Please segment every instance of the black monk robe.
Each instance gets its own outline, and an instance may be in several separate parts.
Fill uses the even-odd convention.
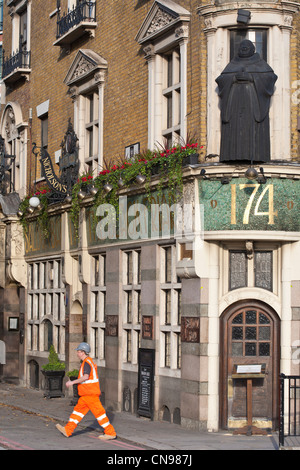
[[[221,121],[222,125],[221,136],[220,161],[243,160],[265,162],[270,161],[270,145],[269,114],[270,100],[274,91],[274,87],[277,77],[270,66],[255,52],[254,46],[251,42],[253,48],[250,57],[241,57],[239,53],[226,67],[222,73],[216,80],[219,87],[219,96],[221,100]],[[251,43],[246,40],[241,43]]]

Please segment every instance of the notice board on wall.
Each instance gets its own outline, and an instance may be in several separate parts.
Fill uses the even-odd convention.
[[[137,413],[141,416],[149,417],[153,420],[154,386],[154,376],[155,354],[155,350],[151,349],[139,348],[138,381],[138,406]]]

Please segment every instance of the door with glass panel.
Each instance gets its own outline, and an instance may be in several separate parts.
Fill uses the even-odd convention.
[[[247,417],[247,406],[246,379],[231,378],[238,365],[262,365],[265,370],[265,376],[261,378],[255,378],[252,382],[252,411],[254,424],[262,428],[275,428],[278,417],[278,366],[279,360],[278,355],[279,321],[277,315],[268,307],[255,302],[236,305],[225,313],[222,319],[221,332],[223,355],[221,370],[222,374],[221,382],[222,386],[222,423],[224,428],[236,428],[244,425]]]

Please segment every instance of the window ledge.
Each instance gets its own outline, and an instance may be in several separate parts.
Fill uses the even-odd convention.
[[[4,77],[2,77],[3,82],[7,85],[11,85],[23,78],[25,78],[27,82],[28,80],[29,82],[29,78],[31,71],[31,69],[25,68],[21,68],[17,67],[19,68],[14,69],[11,73]]]
[[[95,35],[95,30],[97,26],[96,22],[87,21],[83,21],[69,30],[69,31],[57,39],[53,44],[54,46],[69,47],[74,41],[78,39],[82,36],[87,33],[90,37],[94,37]]]

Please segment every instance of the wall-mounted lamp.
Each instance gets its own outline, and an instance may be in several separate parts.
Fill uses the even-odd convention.
[[[205,160],[211,159],[220,156],[217,154],[209,154],[205,156]]]
[[[95,196],[97,194],[98,190],[95,186],[91,185],[89,188],[89,193],[93,196]]]
[[[64,202],[68,204],[70,204],[72,201],[72,196],[68,194],[65,199]]]
[[[258,180],[256,181],[260,184],[265,184],[266,182],[266,178],[264,174],[264,170],[263,167],[260,167],[259,172],[260,170],[260,174],[258,173],[256,169],[251,166],[251,167],[248,168],[245,173],[245,177],[251,180]]]
[[[79,191],[77,195],[80,200],[85,199],[83,198],[87,195],[86,194],[84,191],[80,190]]]
[[[260,167],[260,173],[257,178],[257,182],[261,184],[265,184],[266,182],[266,176],[265,176],[263,167]]]
[[[230,178],[226,176],[223,176],[221,179],[221,184],[229,184],[230,180]]]
[[[136,181],[139,184],[143,184],[145,182],[146,178],[146,176],[144,175],[139,174],[138,176],[137,174]]]
[[[208,179],[206,175],[206,171],[203,167],[200,172],[200,176],[204,179]]]
[[[257,170],[251,166],[251,167],[248,168],[245,173],[245,177],[251,180],[256,179],[258,176]]]
[[[36,196],[34,196],[29,199],[29,203],[32,208],[36,208],[40,205],[40,201],[38,197]]]
[[[121,189],[125,184],[125,183],[121,177],[120,178],[118,181],[118,183],[117,183],[119,188]]]
[[[238,9],[237,21],[238,23],[247,24],[249,23],[251,16],[251,12],[243,9]]]
[[[112,192],[113,187],[110,183],[106,183],[103,187],[104,191],[108,194],[111,190]]]

